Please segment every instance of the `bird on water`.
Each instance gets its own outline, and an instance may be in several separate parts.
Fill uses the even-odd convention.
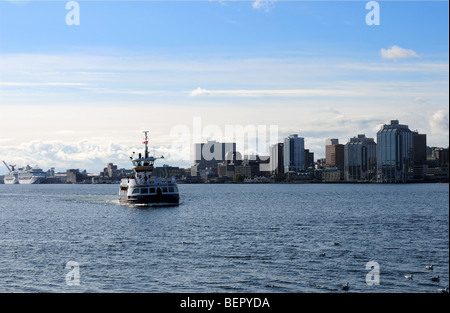
[[[349,283],[347,282],[346,284],[342,286],[342,290],[347,291],[349,290]]]

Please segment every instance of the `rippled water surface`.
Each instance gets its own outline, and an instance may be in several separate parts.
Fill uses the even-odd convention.
[[[148,208],[120,205],[117,200],[118,185],[0,185],[0,292],[342,292],[340,286],[348,281],[353,292],[436,292],[440,288],[448,286],[449,274],[449,184],[365,185],[350,184],[246,185],[180,185],[181,203],[178,207]],[[65,278],[74,267],[65,269],[68,261],[78,262],[81,285],[69,286]],[[365,267],[370,260],[379,263],[379,285],[367,285],[366,277],[370,270]],[[431,282],[431,276],[440,275],[440,282]],[[413,281],[403,278],[413,273]],[[432,264],[433,272],[424,267]]]

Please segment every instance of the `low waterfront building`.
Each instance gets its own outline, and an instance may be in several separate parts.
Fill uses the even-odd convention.
[[[170,166],[165,164],[161,167],[155,167],[153,171],[152,175],[158,177],[167,178],[174,177],[178,179],[185,175],[185,170],[178,167]]]
[[[314,170],[314,178],[319,181],[326,182],[335,182],[342,181],[343,179],[343,170],[336,167],[328,167],[326,168],[322,168]]]
[[[248,178],[253,178],[257,176],[266,176],[266,174],[270,174],[270,171],[266,171],[269,167],[270,157],[266,156],[251,155],[249,156],[245,156],[241,164],[234,166],[234,170],[235,174],[239,174],[241,177]]]
[[[435,147],[430,147],[431,155],[427,159],[427,168],[426,179],[445,182],[449,182],[449,148]]]
[[[231,178],[234,176],[235,172],[235,164],[231,163],[220,163],[218,166],[218,176],[221,177],[227,177]]]
[[[87,177],[81,173],[80,173],[79,169],[68,169],[67,171],[66,178],[66,182],[69,183],[80,183]]]

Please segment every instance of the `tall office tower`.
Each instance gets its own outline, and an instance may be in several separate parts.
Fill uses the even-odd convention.
[[[284,139],[284,156],[283,154],[284,161],[284,172],[286,173],[292,171],[296,172],[304,170],[304,138],[300,137],[296,134],[294,134]]]
[[[416,131],[413,131],[413,136],[414,170],[414,179],[425,179],[428,170],[427,157],[426,134],[420,134]]]
[[[338,139],[327,139],[326,142],[325,150],[326,158],[326,162],[325,166],[328,167],[334,167],[343,168],[344,166],[344,146],[345,145],[339,144]]]
[[[346,181],[368,181],[376,179],[377,164],[376,159],[376,144],[373,138],[367,138],[364,134],[360,134],[356,137],[350,138],[345,145],[344,162],[344,176]]]
[[[212,168],[217,168],[218,164],[224,162],[227,154],[232,156],[236,151],[236,143],[222,143],[215,141],[209,141],[209,140],[205,143],[195,143],[195,162],[198,166],[199,169]]]
[[[416,131],[414,131],[413,134],[413,138],[414,158],[414,164],[417,165],[422,165],[426,163],[427,159],[427,154],[426,149],[427,151],[426,138],[426,134],[420,134]]]
[[[284,173],[283,149],[283,143],[278,143],[271,146],[270,151],[270,169],[273,175],[274,174],[280,174]]]
[[[391,120],[388,124],[384,124],[381,129],[377,132],[377,180],[380,182],[407,182],[413,178],[414,159],[413,138],[413,134],[407,125],[399,124],[399,120]]]
[[[314,152],[310,152],[309,149],[305,149],[304,152],[305,166],[305,170],[309,168],[310,166],[313,170],[314,168]]]

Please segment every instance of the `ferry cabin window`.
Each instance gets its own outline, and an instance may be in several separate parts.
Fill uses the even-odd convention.
[[[147,194],[148,192],[148,188],[141,188],[141,193],[143,194]]]
[[[139,192],[139,188],[135,188],[134,190],[133,188],[132,194],[138,194]]]
[[[169,192],[174,192],[174,187],[169,187]]]
[[[167,187],[163,187],[163,191],[162,189],[163,192],[167,192]]]
[[[155,188],[150,188],[150,193],[153,193],[151,194],[155,193]]]
[[[153,166],[154,162],[155,161],[137,160],[133,160],[132,162],[134,167],[139,166]]]

